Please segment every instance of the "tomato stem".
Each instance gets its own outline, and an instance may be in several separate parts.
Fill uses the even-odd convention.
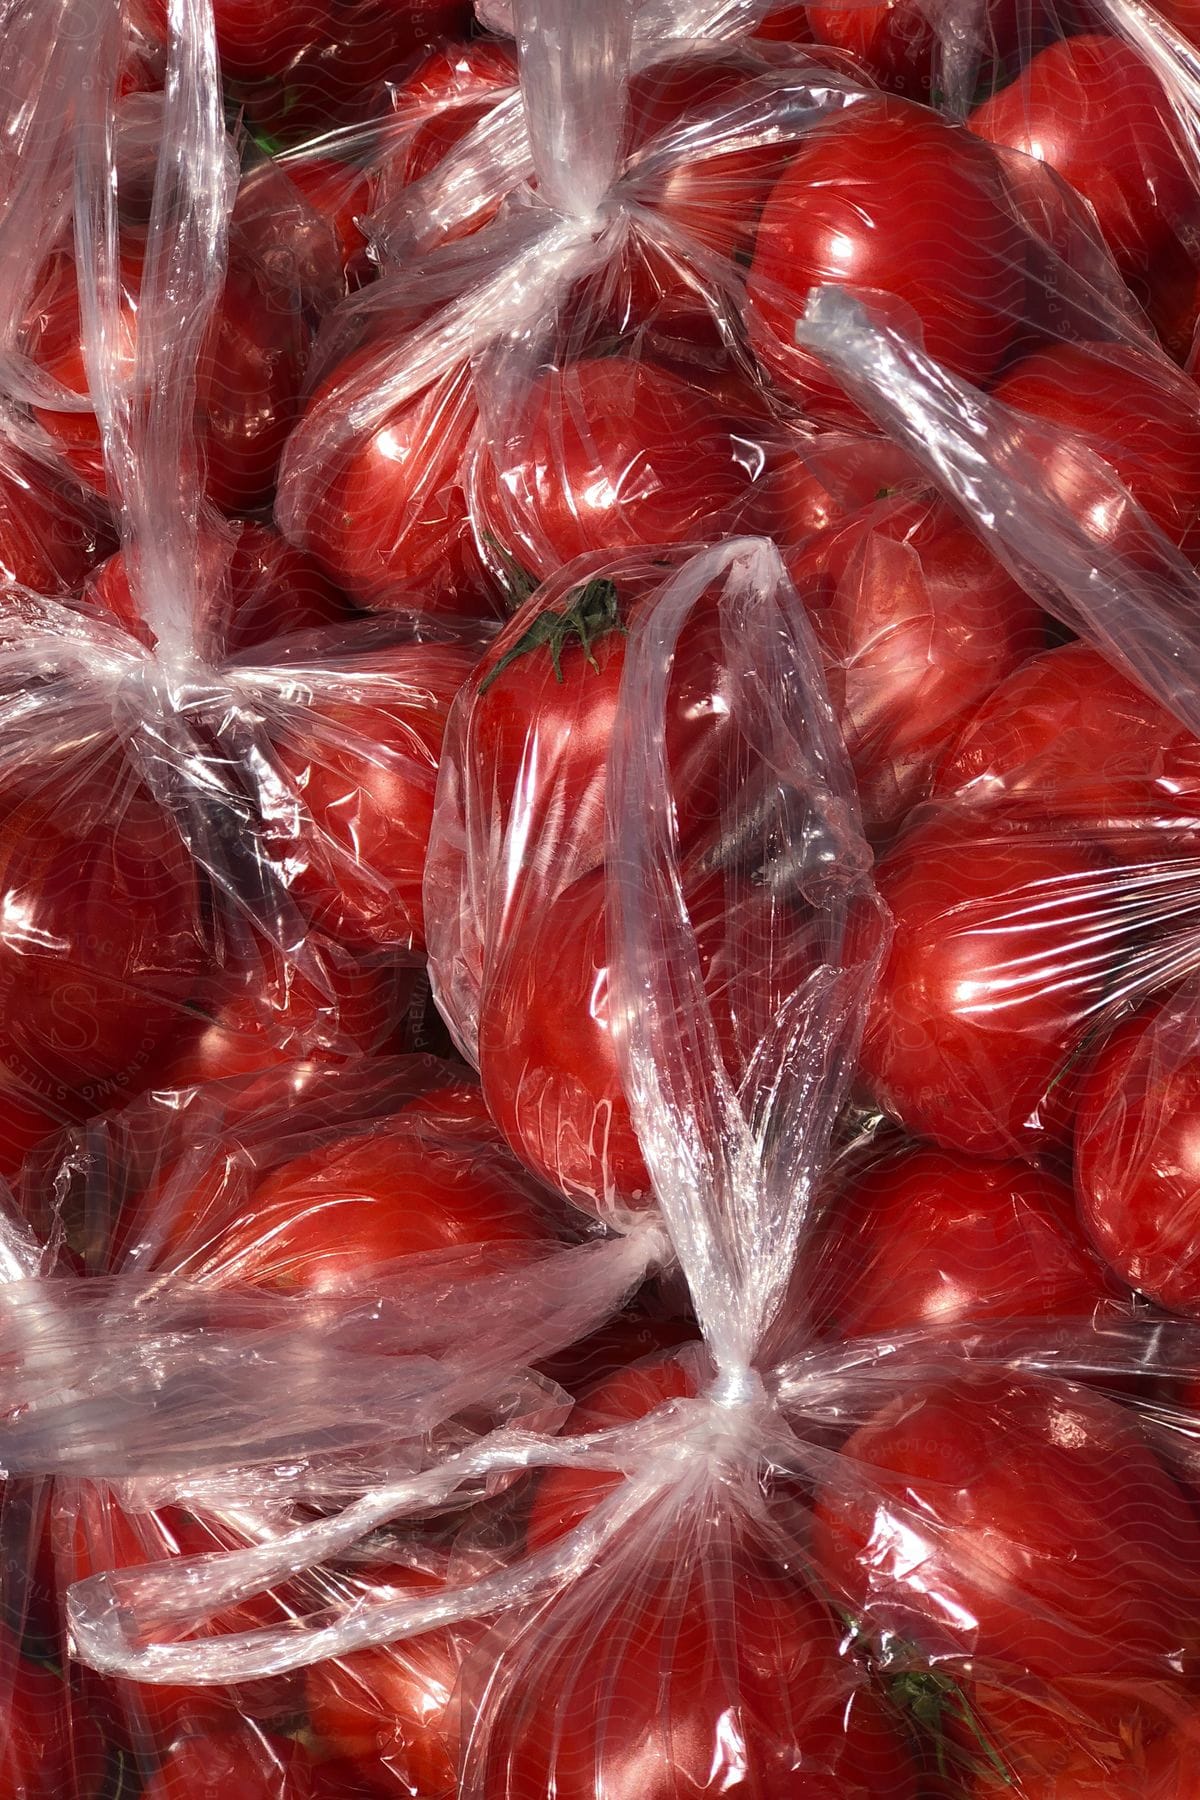
[[[611,632],[626,630],[619,617],[619,599],[615,584],[607,578],[596,578],[573,591],[564,609],[541,612],[480,682],[478,692],[483,695],[504,670],[523,656],[543,647],[549,650],[556,680],[561,684],[564,679],[561,664],[562,652],[573,639],[578,641],[590,666],[598,672],[592,645]]]

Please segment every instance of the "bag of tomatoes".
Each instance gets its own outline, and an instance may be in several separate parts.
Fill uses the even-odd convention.
[[[441,734],[450,701],[483,645],[477,629],[361,619],[315,563],[282,539],[246,493],[223,513],[214,502],[213,470],[257,468],[255,502],[273,495],[273,470],[241,434],[239,407],[270,421],[270,396],[256,391],[221,332],[247,350],[267,328],[271,371],[307,325],[299,287],[231,299],[241,252],[234,203],[239,148],[219,119],[211,40],[193,9],[172,44],[156,162],[119,130],[129,31],[123,6],[63,5],[62,32],[33,97],[41,129],[0,214],[0,256],[40,231],[14,310],[3,408],[12,421],[13,578],[0,593],[0,880],[9,921],[0,946],[0,1163],[9,1174],[48,1132],[107,1110],[148,1087],[261,1069],[298,1056],[334,1062],[365,1050],[402,1048],[423,951],[421,885]],[[78,503],[76,535],[39,530],[38,470],[53,470],[53,445],[94,497]],[[20,126],[29,96],[13,84],[3,96]],[[16,527],[38,533],[39,556],[25,555]],[[19,74],[18,36],[4,50]]]
[[[520,1337],[533,1315],[495,1288],[481,1309],[468,1282],[372,1284],[365,1251],[316,1253],[311,1220],[365,1192],[331,1161],[291,1156],[223,1224],[193,1175],[182,1223],[198,1246],[174,1290],[147,1291],[160,1249],[128,1287],[121,1335],[130,1373],[69,1354],[87,1334],[58,1333],[65,1360],[25,1358],[6,1407],[9,1462],[31,1481],[79,1455],[162,1519],[197,1512],[213,1526],[74,1565],[67,1602],[76,1656],[104,1682],[134,1682],[149,1714],[183,1690],[274,1730],[356,1792],[674,1800],[713,1783],[763,1796],[887,1796],[1110,1793],[1182,1799],[1197,1774],[1193,1668],[1200,1643],[1200,1523],[1191,1393],[1200,1368],[1196,1328],[1132,1293],[1091,1246],[1060,1161],[946,1151],[867,1110],[856,1090],[860,1043],[891,937],[811,624],[773,546],[748,539],[576,571],[627,596],[618,691],[589,737],[608,746],[590,792],[557,729],[509,786],[489,701],[524,658],[582,692],[578,638],[548,634],[584,596],[548,583],[539,638],[515,657],[502,636],[452,724],[429,884],[458,870],[490,931],[561,917],[543,945],[485,963],[479,1007],[510,1010],[517,1109],[506,1114],[484,1079],[492,1166],[501,1134],[561,1190],[536,1189],[557,1246],[542,1317],[571,1304],[591,1251],[655,1227],[690,1299],[694,1334],[599,1376]],[[497,1385],[424,1434],[401,1372],[451,1382],[477,1352],[491,1359]],[[403,1069],[387,1103],[426,1134],[470,1117],[426,1069]],[[82,1283],[39,1281],[14,1300],[75,1310]],[[581,892],[595,897],[588,933],[565,923]],[[541,1036],[521,1023],[546,982]],[[600,675],[613,651],[598,631],[590,644]],[[477,815],[495,804],[490,843]],[[119,1279],[97,1297],[119,1307]]]

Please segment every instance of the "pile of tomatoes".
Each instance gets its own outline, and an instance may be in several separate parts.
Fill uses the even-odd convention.
[[[0,264],[0,1166],[0,1800],[990,1800],[1195,1800],[1200,1780],[1200,222],[1189,1],[771,2],[352,0],[61,0],[12,13],[0,51]],[[833,285],[917,351],[960,408],[955,498],[914,399],[902,443],[796,329],[813,295]],[[364,1494],[462,1467],[427,1505],[403,1500],[356,1537],[320,1537]],[[987,469],[1021,455],[1041,510],[996,532]],[[274,1576],[213,1602],[206,1579],[251,1545],[277,1551]],[[199,1646],[193,1678],[138,1679],[140,1643]],[[1038,535],[1051,514],[1076,548],[1069,576]],[[113,1619],[127,1632],[128,1667],[94,1653]]]

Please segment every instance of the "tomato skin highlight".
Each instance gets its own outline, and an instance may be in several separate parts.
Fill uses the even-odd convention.
[[[1135,1417],[1111,1400],[1069,1383],[988,1372],[903,1392],[860,1426],[843,1447],[845,1474],[817,1500],[813,1551],[825,1577],[859,1614],[870,1632],[893,1631],[928,1652],[995,1660],[1052,1681],[1062,1676],[1126,1677],[1168,1675],[1178,1654],[1195,1657],[1200,1531],[1189,1502],[1146,1444]],[[862,1486],[848,1499],[847,1477],[854,1468]]]
[[[1006,210],[1002,172],[991,153],[966,132],[903,100],[870,99],[847,109],[808,132],[764,206],[748,281],[749,325],[752,346],[768,374],[801,403],[809,417],[862,428],[863,415],[815,356],[795,345],[794,328],[810,294],[825,281],[862,293],[876,318],[923,342],[926,352],[966,380],[985,385],[1005,353],[1021,303],[1025,275],[1020,229]]]

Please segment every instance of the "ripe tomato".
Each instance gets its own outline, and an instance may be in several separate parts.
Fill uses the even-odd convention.
[[[200,1013],[182,1023],[169,1054],[155,1065],[154,1088],[166,1090],[243,1076],[290,1065],[297,1083],[319,1068],[341,1063],[356,1054],[390,1050],[395,1045],[422,981],[421,971],[390,956],[326,952],[320,959],[321,984],[285,965],[277,968],[270,958],[261,966],[223,971]],[[257,1094],[254,1083],[242,1090],[239,1109],[254,1110]]]
[[[545,370],[535,382],[516,432],[508,444],[493,441],[480,456],[476,494],[480,526],[523,566],[543,577],[585,552],[699,541],[738,528],[766,462],[760,428],[724,414],[699,384],[641,358],[618,355],[586,358]]]
[[[286,633],[314,629],[346,619],[349,608],[311,556],[289,544],[268,524],[245,522],[233,528],[235,535],[226,561],[227,546],[215,536],[212,540],[213,586],[204,596],[211,615],[202,622],[197,636],[202,648],[217,659],[253,650]],[[85,598],[120,621],[134,635],[151,646],[155,634],[142,620],[131,588],[124,553],[118,552],[97,570],[85,591]]]
[[[305,809],[297,838],[288,820],[279,831],[268,820],[264,840],[269,855],[277,853],[292,891],[324,931],[357,946],[421,947],[424,942],[422,879],[433,815],[434,792],[441,741],[450,704],[475,664],[475,652],[462,646],[430,643],[392,646],[357,656],[344,689],[332,697],[319,691],[304,708],[282,713],[267,726],[280,763]]]
[[[879,889],[895,920],[895,936],[869,1012],[860,1064],[863,1083],[887,1111],[908,1129],[953,1150],[1008,1157],[1047,1136],[1046,1094],[1067,1065],[1136,942],[1136,928],[1098,852],[1060,830],[1025,831],[963,811],[925,819],[903,835],[879,866]]]
[[[1045,1773],[1027,1772],[1020,1776],[1020,1792],[1024,1800],[1097,1800],[1101,1794],[1104,1800],[1191,1800],[1200,1779],[1200,1738],[1195,1723],[1146,1745],[1133,1744],[1123,1759],[1107,1761],[1100,1768],[1085,1744],[1073,1762],[1059,1770]],[[971,1800],[984,1800],[996,1790],[983,1777],[971,1793]]]
[[[1006,209],[1002,173],[994,157],[964,131],[905,101],[881,98],[853,105],[808,131],[763,209],[748,284],[750,334],[756,353],[768,372],[800,399],[811,416],[861,426],[862,415],[815,356],[795,345],[795,325],[811,292],[821,283],[836,282],[863,293],[873,312],[884,322],[922,341],[930,356],[976,384],[989,379],[1006,350],[1025,287],[1019,229]]]
[[[694,1398],[698,1391],[696,1365],[665,1350],[601,1378],[575,1406],[562,1429],[567,1436],[585,1435],[637,1421],[671,1401]],[[565,1467],[547,1469],[537,1480],[527,1526],[527,1543],[532,1550],[542,1549],[580,1524],[625,1477],[613,1471]]]
[[[944,502],[937,499],[896,497],[869,508],[813,542],[789,563],[790,572],[821,639],[868,830],[893,826],[926,794],[936,764],[986,694],[1044,642],[1043,615],[979,539]]]
[[[373,177],[378,205],[387,207],[408,187],[430,175],[443,159],[517,87],[516,57],[509,44],[480,37],[464,43],[452,43],[431,52],[393,91],[393,105],[399,124],[411,122],[413,128],[379,158]],[[439,220],[412,220],[414,230],[420,231],[422,246],[431,241],[454,241],[488,224],[499,208],[499,196],[481,194],[477,207],[452,227],[443,227]]]
[[[1072,36],[1039,50],[1014,82],[974,110],[969,122],[972,132],[998,146],[1007,146],[1050,165],[1092,206],[1103,234],[1124,274],[1136,273],[1194,217],[1194,191],[1174,114],[1157,75],[1136,51],[1115,36]]]
[[[1046,485],[1103,543],[1125,548],[1132,524],[1107,483],[1077,461],[1076,439],[1108,463],[1133,498],[1176,545],[1194,528],[1200,501],[1200,401],[1193,383],[1160,357],[1123,345],[1062,343],[1035,352],[1008,371],[993,389],[997,400],[1065,434],[1064,440],[1040,451]]]
[[[940,19],[915,0],[863,0],[863,4],[809,4],[806,9],[811,35],[820,43],[835,45],[855,56],[881,88],[928,101],[939,71],[938,44]],[[1029,36],[1046,26],[1038,0],[1024,10],[1012,0],[984,0],[983,7],[964,21],[973,47],[985,70],[992,67],[1020,48],[1027,50]]]
[[[69,1793],[81,1800],[99,1800],[105,1776],[104,1746],[95,1727],[72,1707],[70,1693],[60,1676],[21,1655],[15,1642],[6,1631],[2,1635],[2,1671],[0,1675],[0,1800],[60,1800]]]
[[[145,1076],[160,1045],[178,1025],[179,1007],[192,990],[205,956],[194,869],[175,822],[149,794],[109,739],[83,733],[67,754],[49,752],[37,775],[11,769],[0,819],[0,893],[6,922],[0,941],[0,993],[3,997],[0,1067],[17,1092],[53,1107],[75,1096],[100,1111]]]
[[[1200,1219],[1200,1055],[1186,1016],[1152,1004],[1122,1021],[1104,1042],[1083,1078],[1075,1128],[1076,1185],[1081,1215],[1101,1255],[1130,1284],[1171,1310],[1200,1314],[1200,1268],[1194,1248]]]
[[[103,1488],[82,1482],[54,1519],[54,1538],[60,1590],[104,1571],[137,1569],[174,1557],[189,1557],[241,1546],[244,1541],[173,1506],[139,1514],[126,1513]],[[294,1676],[268,1677],[235,1686],[176,1686],[88,1676],[87,1693],[96,1711],[111,1721],[140,1754],[153,1746],[166,1747],[179,1732],[226,1729],[242,1716],[270,1721],[283,1719],[296,1709],[299,1685]],[[230,1608],[199,1628],[202,1637],[218,1637],[265,1627],[280,1628],[291,1617],[286,1601],[274,1594],[258,1594]]]
[[[1128,855],[1152,856],[1162,852],[1152,833],[1179,834],[1182,844],[1200,817],[1200,743],[1161,706],[1087,643],[1075,642],[1047,650],[1000,683],[979,710],[939,772],[934,791],[941,799],[956,795],[966,804],[998,804],[1011,815],[1058,820],[1077,833],[1094,834],[1105,846]]]
[[[279,455],[300,408],[299,396],[307,349],[307,331],[292,298],[254,257],[233,241],[224,286],[201,356],[197,374],[198,431],[209,499],[228,513],[253,511],[271,500]],[[26,323],[27,348],[41,367],[74,395],[87,396],[88,384],[73,263],[60,256],[44,274]],[[100,429],[92,411],[67,412],[39,406],[35,414],[80,479],[101,495],[106,488]],[[137,325],[137,292],[141,274],[141,249],[132,232],[122,246],[122,290],[118,348],[119,372],[126,378],[132,371]]]
[[[778,458],[771,474],[771,501],[777,521],[777,533],[780,543],[799,549],[814,535],[841,525],[867,507],[890,497],[895,489],[925,489],[928,481],[905,449],[884,439],[846,432],[829,432],[796,444],[793,453]]]
[[[745,1791],[766,1800],[916,1800],[915,1774],[899,1729],[841,1655],[830,1619],[797,1582],[763,1570],[738,1546],[723,1546],[710,1567],[700,1560],[668,1572],[623,1571],[606,1581],[603,1569],[586,1595],[570,1590],[539,1609],[523,1669],[488,1701],[495,1707],[478,1751],[479,1792],[491,1797],[552,1795],[561,1800],[680,1800],[700,1793]]]
[[[294,538],[312,551],[338,585],[365,606],[386,610],[418,610],[476,618],[487,616],[493,606],[482,594],[482,574],[470,532],[462,468],[478,412],[465,366],[392,409],[375,428],[362,431],[345,446],[325,448],[318,437],[312,454],[319,460],[314,498]],[[370,391],[375,352],[368,347],[342,362],[313,396],[307,430],[322,434],[326,421],[337,431],[342,411]]]
[[[456,1690],[463,1660],[480,1627],[441,1628],[391,1645],[366,1648],[314,1666],[307,1673],[307,1703],[313,1732],[377,1792],[405,1798],[419,1794],[423,1800],[456,1800],[460,1722]],[[372,1575],[369,1598],[374,1599],[441,1586],[438,1580],[405,1567],[385,1568]]]
[[[342,291],[359,287],[376,273],[360,222],[373,211],[371,179],[366,170],[330,156],[314,153],[291,155],[264,163],[246,177],[239,192],[237,216],[254,211],[256,185],[279,195],[286,207],[288,184],[299,198],[300,207],[293,217],[286,212],[282,229],[274,241],[279,253],[303,259],[307,252],[318,268],[332,243],[340,278],[337,287]],[[304,241],[310,231],[314,241],[309,248]],[[266,248],[256,240],[256,248]]]
[[[325,1295],[352,1291],[382,1278],[399,1259],[435,1252],[487,1247],[493,1263],[551,1240],[526,1187],[500,1158],[480,1154],[478,1146],[449,1144],[416,1113],[399,1115],[380,1129],[347,1136],[305,1153],[264,1174],[232,1219],[228,1215],[231,1196],[219,1176],[201,1181],[171,1227],[171,1261],[181,1275],[211,1285],[251,1284]]]
[[[92,568],[113,548],[113,533],[99,508],[76,490],[73,483],[15,448],[5,446],[0,453],[0,582],[17,584],[40,594],[60,595],[78,588]]]
[[[218,52],[224,77],[235,82],[250,82],[283,72],[298,53],[331,28],[332,0],[284,0],[269,18],[253,0],[214,0],[213,13]],[[167,0],[142,0],[147,20],[165,37],[167,29]]]
[[[1024,1162],[990,1162],[932,1148],[912,1148],[890,1155],[868,1168],[839,1196],[829,1226],[820,1272],[814,1276],[829,1335],[878,1337],[923,1326],[935,1331],[966,1322],[1089,1317],[1097,1303],[1119,1292],[1087,1248],[1075,1214],[1070,1184]]]
[[[656,1354],[698,1341],[698,1327],[690,1313],[661,1312],[655,1303],[644,1304],[639,1300],[608,1320],[584,1338],[542,1359],[536,1367],[571,1395],[580,1400],[602,1382]]]
[[[294,1739],[268,1735],[243,1722],[228,1729],[183,1736],[171,1748],[162,1764],[142,1791],[143,1800],[230,1800],[234,1794],[238,1800],[311,1800],[313,1773],[307,1758]]]
[[[471,704],[465,776],[471,791],[471,811],[486,817],[488,831],[519,834],[522,843],[553,844],[556,868],[585,871],[598,865],[604,854],[605,782],[628,633],[662,584],[662,567],[632,568],[568,588],[538,589],[505,627],[480,664]],[[685,856],[705,834],[719,830],[723,766],[734,744],[715,595],[705,595],[695,607],[675,653],[665,721],[666,745],[679,836]]]
[[[547,900],[536,890],[503,921],[479,1008],[479,1068],[485,1099],[509,1145],[528,1167],[587,1211],[647,1207],[652,1200],[649,1178],[622,1086],[610,1019],[604,869],[598,866]],[[707,998],[727,1072],[736,1084],[746,1072],[761,1036],[812,971],[816,957],[804,917],[783,905],[767,925],[756,908],[755,889],[743,890],[717,876],[688,881],[687,898]]]
[[[773,6],[755,25],[749,35],[753,38],[799,44],[810,42],[811,34],[807,17],[808,7],[797,0],[784,0],[783,4]]]
[[[1135,1420],[1118,1404],[1082,1387],[1058,1381],[983,1372],[901,1393],[861,1426],[843,1446],[839,1475],[817,1502],[813,1550],[825,1577],[874,1633],[891,1632],[931,1653],[994,1659],[1052,1681],[1061,1676],[1129,1677],[1162,1673],[1179,1654],[1195,1652],[1200,1530],[1183,1494],[1144,1442]],[[850,1494],[850,1471],[857,1473],[862,1487]]]

